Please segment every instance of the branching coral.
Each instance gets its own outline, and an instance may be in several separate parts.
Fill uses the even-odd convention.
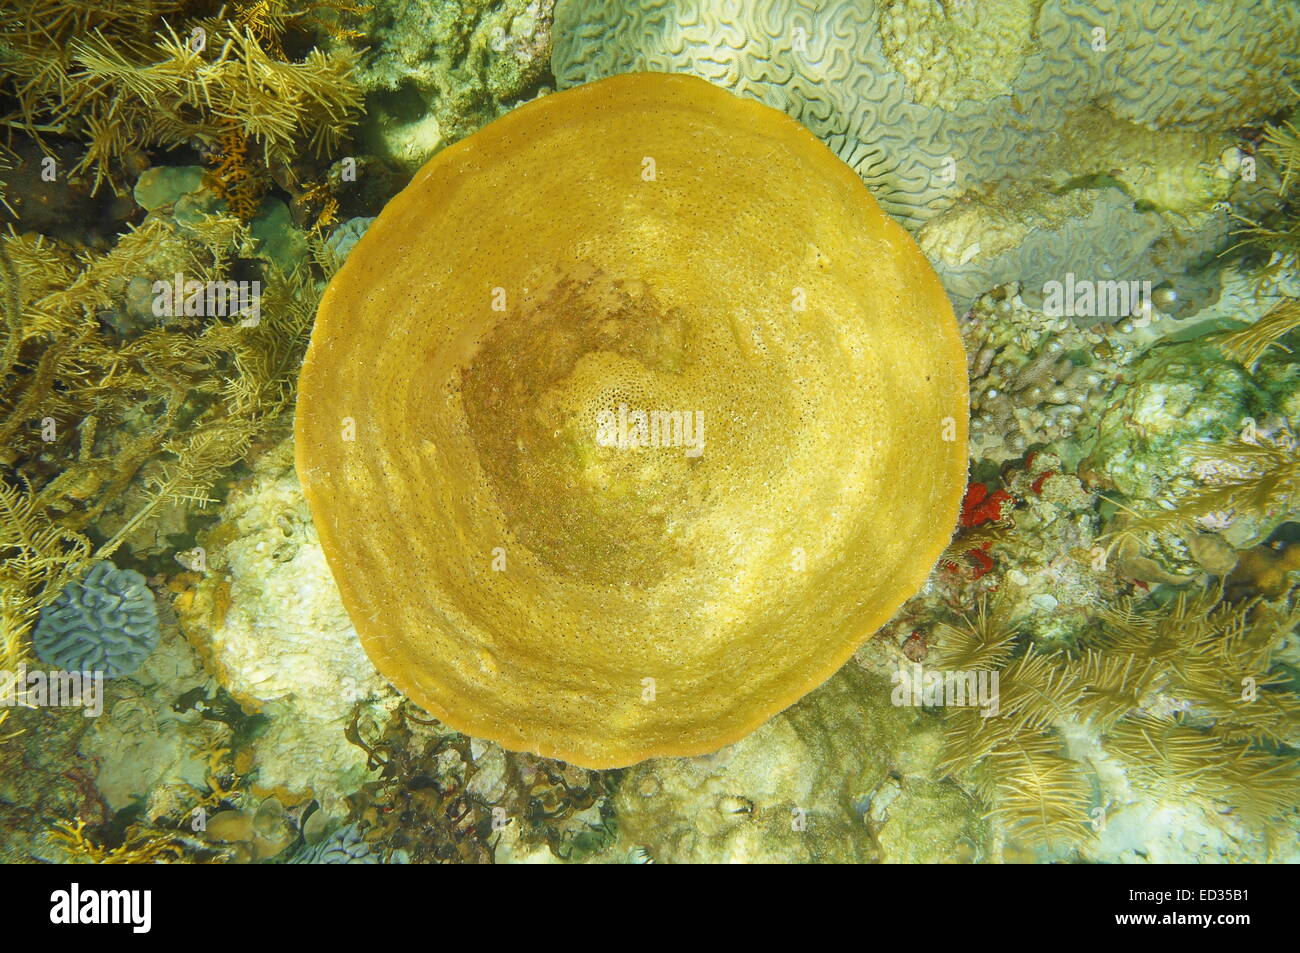
[[[0,143],[0,205],[12,215],[16,214],[13,208],[7,200],[6,195],[9,185],[7,178],[8,173],[12,172],[14,168],[13,152]]]
[[[1014,654],[1016,641],[1015,633],[1006,627],[1005,606],[999,602],[991,605],[987,598],[981,598],[975,616],[963,616],[960,624],[940,623],[944,634],[942,661],[945,666],[962,670],[993,670],[1002,668]]]
[[[253,218],[269,185],[269,176],[261,169],[253,165],[248,154],[248,136],[236,123],[228,119],[216,150],[208,155],[213,165],[210,178],[218,195],[227,202],[228,207],[241,221],[247,223]]]
[[[940,773],[964,778],[990,806],[987,817],[998,820],[1028,843],[1077,842],[1084,837],[1090,791],[1079,765],[1062,756],[1062,741],[1049,730],[1078,704],[1083,692],[1076,673],[1060,663],[1058,656],[1019,647],[1017,633],[1009,618],[1010,604],[1003,598],[981,603],[977,614],[957,624],[946,624],[937,663],[947,670],[999,672],[997,712],[965,707],[948,710]]]
[[[122,826],[109,825],[102,829],[92,827],[83,818],[57,821],[48,830],[48,840],[61,848],[71,862],[102,864],[144,863],[217,862],[239,859],[231,849],[202,839],[195,831],[203,831],[209,823],[209,814],[233,802],[247,798],[246,779],[235,772],[229,749],[219,743],[207,748],[208,767],[205,791],[186,784],[176,785],[173,807],[165,817],[131,821]]]
[[[50,839],[77,861],[96,864],[131,864],[176,862],[184,857],[184,849],[175,836],[152,831],[134,833],[120,844],[109,847],[86,835],[86,821],[79,819],[73,822],[64,821],[56,823],[50,832]]]
[[[1236,217],[1244,225],[1234,233],[1242,237],[1238,245],[1262,251],[1271,258],[1261,271],[1265,281],[1294,270],[1300,251],[1300,216],[1297,212],[1296,199],[1292,186],[1300,169],[1300,134],[1293,122],[1283,121],[1263,129],[1258,153],[1276,167],[1275,177],[1269,179],[1276,200],[1271,205],[1253,211],[1254,217],[1240,213]]]
[[[1227,332],[1220,337],[1218,343],[1224,353],[1247,369],[1254,370],[1262,356],[1270,347],[1277,346],[1289,351],[1279,341],[1300,325],[1300,299],[1286,297],[1273,306],[1270,310],[1255,322],[1240,329]]]
[[[345,40],[359,39],[362,34],[339,23],[340,14],[359,14],[370,9],[370,4],[350,3],[345,0],[318,0],[297,5],[289,0],[251,0],[251,2],[237,4],[236,25],[252,34],[270,54],[279,59],[287,58],[282,45],[285,34],[293,27],[304,27],[317,29],[337,39]]]
[[[1149,690],[1157,669],[1156,660],[1135,655],[1104,652],[1089,648],[1080,658],[1077,671],[1084,690],[1077,704],[1078,717],[1102,729],[1112,726],[1138,708]]]
[[[1208,486],[1191,497],[1179,501],[1182,507],[1197,516],[1220,513],[1253,512],[1268,515],[1278,511],[1293,509],[1300,495],[1300,447],[1294,435],[1284,431],[1272,437],[1257,435],[1253,442],[1244,440],[1224,448],[1197,446],[1188,449],[1197,473]]]
[[[1293,434],[1283,430],[1271,437],[1255,432],[1252,441],[1241,440],[1222,446],[1196,444],[1186,448],[1184,458],[1202,484],[1193,491],[1162,501],[1160,507],[1139,511],[1112,500],[1123,512],[1100,539],[1110,551],[1146,545],[1159,534],[1189,538],[1201,529],[1226,526],[1245,515],[1265,520],[1294,507],[1300,498],[1300,449]]]
[[[989,753],[975,789],[992,807],[986,817],[1005,823],[1009,829],[1028,843],[1077,845],[1087,837],[1086,820],[1092,800],[1091,786],[1079,764],[1063,755],[1061,741],[1048,733],[1020,734]]]
[[[1222,593],[1214,588],[1192,593],[1180,592],[1171,604],[1158,611],[1137,611],[1131,601],[1104,613],[1106,658],[1128,658],[1144,677],[1133,684],[1181,700],[1186,714],[1212,726],[1219,737],[1281,744],[1295,742],[1300,724],[1300,698],[1285,689],[1285,680],[1270,674],[1272,655],[1283,637],[1300,621],[1300,610],[1250,603],[1235,606],[1221,600]]]
[[[189,18],[178,29],[162,17],[181,10],[185,4],[168,0],[136,0],[104,9],[58,0],[24,0],[7,6],[0,16],[1,56],[18,109],[5,122],[38,137],[43,133],[79,134],[87,143],[83,158],[73,173],[93,172],[96,189],[106,183],[118,188],[122,182],[121,162],[142,149],[175,147],[195,140],[211,146],[220,139],[229,121],[260,146],[264,161],[289,167],[297,151],[306,145],[322,154],[336,146],[360,113],[360,92],[353,79],[357,56],[343,47],[329,55],[312,48],[300,62],[281,57],[279,39],[290,13],[242,15],[233,21],[216,18]]]
[[[978,303],[963,326],[971,388],[971,457],[1001,462],[1020,456],[1030,445],[1066,439],[1074,433],[1088,405],[1103,399],[1104,383],[1130,358],[1128,353],[1105,343],[1101,335],[1078,327],[1067,319],[1047,319],[1016,301],[986,299]]]
[[[1277,165],[1281,178],[1279,191],[1282,195],[1286,195],[1292,182],[1300,171],[1300,131],[1290,122],[1284,122],[1279,125],[1270,127],[1264,134],[1265,147],[1263,151],[1272,158]]]
[[[1133,779],[1142,786],[1171,798],[1199,797],[1231,806],[1254,824],[1264,827],[1272,819],[1294,810],[1300,790],[1300,774],[1292,758],[1279,758],[1243,742],[1226,740],[1220,735],[1187,725],[1180,719],[1165,721],[1137,718],[1125,721],[1112,730],[1107,740],[1108,747],[1128,762]]]
[[[72,578],[73,568],[89,559],[92,546],[85,537],[45,517],[29,485],[20,488],[0,482],[0,631],[0,659],[7,670],[27,657],[26,635],[42,606],[55,598]]]

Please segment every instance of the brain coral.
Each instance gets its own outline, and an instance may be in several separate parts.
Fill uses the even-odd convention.
[[[967,403],[964,354],[945,293],[912,239],[881,211],[853,172],[788,116],[691,77],[635,73],[530,102],[434,158],[374,222],[324,294],[301,378],[295,433],[298,469],[328,561],[365,648],[381,673],[436,716],[464,732],[589,767],[614,767],[657,755],[702,753],[739,738],[822,682],[922,584],[951,535],[965,478]],[[658,440],[634,415],[656,413]]]
[[[1140,270],[1151,244],[1162,232],[1156,213],[1135,211],[1132,201],[1118,189],[1080,190],[1057,195],[1038,193],[998,208],[996,198],[1006,192],[992,191],[993,209],[976,206],[955,209],[942,220],[943,231],[924,226],[917,239],[938,264],[945,285],[957,306],[964,309],[976,297],[1011,275],[1020,282],[1022,296],[1032,307],[1041,307],[1043,283],[1069,272],[1102,280],[1119,279],[1153,272]],[[964,261],[942,247],[935,236],[950,242],[965,237],[970,244],[1003,245],[1000,250]],[[973,221],[970,235],[962,236],[967,217]],[[1104,258],[1097,257],[1098,248],[1108,249]],[[942,264],[955,259],[957,264]]]
[[[385,862],[383,855],[372,842],[366,840],[357,825],[348,824],[338,828],[316,844],[303,846],[293,857],[290,862],[294,864],[342,864],[375,865]],[[393,860],[398,863],[404,862],[399,853]]]
[[[962,191],[1009,175],[1025,176],[1037,150],[1075,113],[1096,102],[1123,119],[1155,127],[1216,128],[1263,116],[1291,101],[1284,77],[1296,70],[1300,28],[1300,7],[1289,0],[1219,3],[1212,0],[1066,0],[921,3],[904,0],[765,0],[744,4],[699,0],[559,0],[555,12],[552,69],[561,88],[628,71],[689,72],[786,112],[800,120],[860,173],[888,212],[915,226],[949,206]]]
[[[119,570],[111,562],[102,561],[95,564],[83,580],[69,584],[51,605],[42,610],[33,631],[33,648],[41,661],[68,671],[101,672],[105,677],[112,678],[133,673],[156,647],[159,639],[159,622],[154,598],[141,574],[132,570]]]
[[[996,284],[1021,279],[1017,266],[1048,261],[1061,246],[1103,271],[1152,278],[1151,260],[1132,253],[1135,232],[1150,235],[1152,216],[1132,207],[1166,199],[1184,205],[1185,196],[1160,185],[1189,185],[1205,211],[1217,199],[1168,157],[1190,151],[1180,136],[1223,133],[1289,106],[1300,46],[1300,6],[1289,0],[1222,3],[1208,0],[762,0],[743,4],[718,0],[557,0],[551,66],[561,88],[636,69],[690,73],[781,110],[802,122],[860,174],[885,209],[913,230],[938,219],[960,199],[980,198],[1001,181],[1052,193],[1065,183],[1118,174],[1133,203],[1025,238],[1027,245],[1041,237],[1054,247],[993,255],[977,239],[954,255],[929,253],[959,309]],[[1117,170],[1116,143],[1144,141],[1137,157]],[[1190,254],[1163,261],[1167,278],[1189,265]]]

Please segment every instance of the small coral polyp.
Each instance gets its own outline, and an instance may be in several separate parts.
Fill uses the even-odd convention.
[[[968,407],[965,359],[952,311],[938,279],[910,237],[880,209],[855,173],[795,120],[692,77],[647,73],[615,77],[529,103],[432,159],[370,227],[324,294],[301,377],[295,434],[298,469],[332,573],[368,654],[387,679],[438,718],[466,733],[595,769],[661,756],[703,754],[742,737],[824,681],[922,585],[952,535],[965,482]],[[600,421],[624,408],[671,427],[674,411],[708,433],[701,446],[600,440]]]

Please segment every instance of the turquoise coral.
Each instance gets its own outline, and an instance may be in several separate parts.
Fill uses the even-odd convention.
[[[299,850],[290,861],[294,864],[350,864],[373,865],[385,863],[402,863],[406,861],[402,852],[396,852],[389,861],[385,861],[383,848],[365,839],[358,825],[348,824],[338,828],[314,845],[308,845]]]

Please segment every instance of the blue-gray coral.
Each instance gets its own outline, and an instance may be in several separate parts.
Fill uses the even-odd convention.
[[[335,228],[326,240],[325,244],[337,265],[341,266],[373,221],[375,217],[353,217]]]
[[[934,255],[935,266],[956,306],[963,311],[975,297],[1012,275],[1020,282],[1022,298],[1033,307],[1041,307],[1043,286],[1050,280],[1061,280],[1067,272],[1094,280],[1127,279],[1137,274],[1152,274],[1146,265],[1148,247],[1163,231],[1157,214],[1135,210],[1131,199],[1116,188],[1050,196],[1038,203],[1021,200],[1007,247],[995,254],[949,264],[944,255]],[[987,243],[992,230],[988,214],[982,219],[980,237]],[[1104,257],[1096,254],[1098,247],[1107,249]]]
[[[305,846],[294,855],[291,862],[295,864],[361,864],[372,865],[385,863],[382,850],[366,839],[356,824],[348,824],[338,828],[314,845]],[[393,854],[390,863],[405,863],[405,855],[399,851]]]
[[[111,562],[102,561],[95,564],[82,581],[70,583],[56,599],[40,613],[32,634],[33,648],[42,661],[66,671],[98,672],[109,678],[127,675],[135,671],[156,647],[159,639],[159,621],[155,601],[141,574],[132,570],[119,570]]]

